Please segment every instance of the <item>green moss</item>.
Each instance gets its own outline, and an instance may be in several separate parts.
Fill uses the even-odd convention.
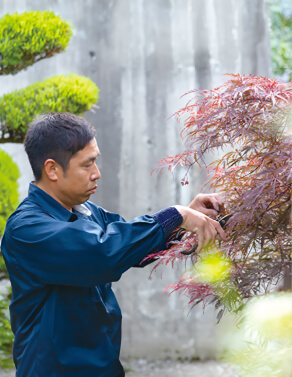
[[[91,108],[98,101],[98,88],[90,79],[73,74],[68,75],[54,76],[42,82],[36,83],[24,89],[14,91],[11,93],[3,95],[0,99],[0,132],[2,136],[0,142],[22,142],[26,133],[29,124],[37,114],[52,112],[69,112],[80,115]]]
[[[72,29],[69,23],[53,13],[49,11],[39,12],[41,11],[29,11],[21,14],[15,13],[10,15],[8,14],[0,19],[0,75],[10,74],[14,74],[42,59],[50,57],[57,53],[64,51],[67,46],[72,35]]]

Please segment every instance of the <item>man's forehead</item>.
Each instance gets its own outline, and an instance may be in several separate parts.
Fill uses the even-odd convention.
[[[94,144],[93,145],[97,148],[97,149],[99,153],[99,148],[97,143],[96,138],[94,138],[89,142]]]
[[[100,151],[98,146],[96,143],[96,149],[97,155],[100,155]]]
[[[88,142],[83,149],[83,150],[87,149],[85,150],[91,150],[97,152],[99,154],[100,152],[98,147],[97,142],[95,138],[94,138]]]
[[[90,142],[86,144],[84,148],[78,151],[73,157],[74,157],[88,156],[89,154],[96,157],[100,154],[100,150],[99,149],[95,138],[90,141]]]

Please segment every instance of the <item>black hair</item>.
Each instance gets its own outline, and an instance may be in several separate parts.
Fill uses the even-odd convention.
[[[48,113],[37,117],[29,126],[24,142],[24,146],[30,162],[36,182],[41,179],[45,161],[48,159],[52,159],[62,166],[64,174],[69,166],[69,161],[77,152],[85,147],[96,135],[95,129],[91,123],[84,118],[70,113]]]

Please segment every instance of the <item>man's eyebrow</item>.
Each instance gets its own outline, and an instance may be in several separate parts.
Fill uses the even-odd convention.
[[[85,163],[97,160],[98,156],[99,158],[100,152],[97,156],[88,158],[85,162]]]

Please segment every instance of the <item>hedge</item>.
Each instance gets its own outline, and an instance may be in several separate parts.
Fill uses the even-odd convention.
[[[38,61],[52,56],[57,53],[62,52],[67,46],[72,35],[72,29],[70,24],[54,14],[53,12],[47,11],[42,12],[38,11],[29,11],[21,14],[15,13],[6,15],[0,19],[0,75],[14,74]]]
[[[8,217],[15,209],[18,203],[18,187],[17,180],[19,177],[19,171],[17,166],[12,159],[7,153],[0,149],[0,205],[0,238],[4,232],[5,224]]]
[[[1,181],[0,190],[0,239],[4,232],[5,224],[7,219],[11,213],[11,212],[15,210],[18,204],[19,197],[17,180],[19,177],[19,171],[17,166],[9,155],[1,149],[0,152],[0,183]],[[10,289],[8,289],[8,294],[2,293],[1,292],[0,299],[0,364],[2,368],[8,368],[13,366],[13,362],[11,358],[14,336],[11,330],[9,318],[8,309],[11,297]],[[8,275],[2,254],[0,252],[0,280],[4,279],[8,279]]]
[[[73,74],[66,75],[54,76],[42,82],[36,83],[26,88],[3,95],[0,99],[0,143],[11,142],[22,142],[26,133],[29,124],[37,114],[52,112],[69,112],[80,115],[91,108],[98,101],[98,87],[88,78]]]

